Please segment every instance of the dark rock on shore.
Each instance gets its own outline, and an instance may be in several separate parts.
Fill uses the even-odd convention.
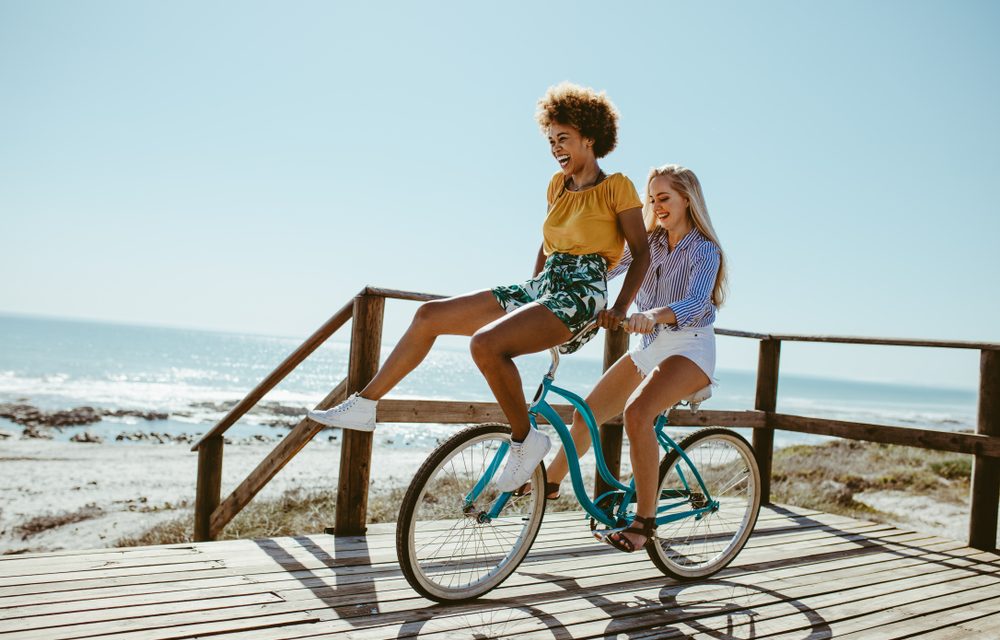
[[[104,439],[102,437],[91,434],[90,431],[76,434],[70,438],[70,441],[82,443],[94,443],[98,444],[103,443]]]
[[[30,427],[45,426],[75,426],[89,424],[100,421],[102,417],[101,413],[92,407],[86,406],[63,411],[46,412],[28,404],[0,404],[0,417],[6,418],[18,424]]]
[[[198,409],[203,409],[225,413],[229,411],[238,404],[236,401],[216,402],[208,401],[191,402],[189,406]]]
[[[158,444],[176,443],[181,444],[193,444],[196,440],[195,436],[184,433],[175,435],[155,432],[147,433],[143,431],[136,431],[132,432],[121,432],[116,437],[116,441],[144,442]]]
[[[155,420],[165,420],[170,416],[166,413],[128,409],[107,410],[84,406],[71,409],[51,412],[44,411],[32,405],[24,403],[0,403],[0,417],[8,419],[16,423],[30,428],[39,427],[62,427],[77,426],[95,423],[100,421],[105,417],[136,417],[150,421]],[[31,435],[25,433],[25,437],[40,437]]]
[[[27,426],[22,433],[22,438],[27,439],[40,439],[51,440],[55,437],[47,430],[43,431],[38,429],[36,426]]]
[[[163,412],[159,412],[123,409],[117,410],[103,410],[101,415],[108,417],[135,417],[149,421],[158,420],[167,420],[170,414]]]

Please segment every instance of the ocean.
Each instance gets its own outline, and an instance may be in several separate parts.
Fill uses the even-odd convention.
[[[0,315],[0,403],[24,403],[49,412],[84,406],[166,413],[168,418],[149,421],[134,416],[106,417],[98,423],[55,430],[55,439],[68,439],[84,430],[125,447],[129,440],[115,440],[119,433],[141,431],[198,436],[211,426],[298,346],[305,337],[289,338],[8,315]],[[977,391],[780,375],[778,411],[802,415],[952,431],[975,429]],[[247,416],[226,434],[235,439],[271,435],[293,423],[346,375],[349,348],[345,342],[328,342],[265,398],[262,410]],[[492,395],[465,349],[452,346],[434,348],[426,361],[389,395],[395,397],[461,400],[492,400]],[[749,409],[753,407],[755,371],[719,370],[717,374],[720,384],[705,409]],[[375,446],[393,447],[431,444],[456,428],[452,425],[383,425],[378,429]],[[558,374],[558,384],[585,395],[601,374],[601,362],[596,358],[578,355],[563,358]],[[517,359],[529,398],[549,363],[546,353]],[[778,431],[777,445],[822,441],[822,437]],[[18,436],[23,427],[0,417],[0,430]],[[392,345],[382,345],[383,358]]]

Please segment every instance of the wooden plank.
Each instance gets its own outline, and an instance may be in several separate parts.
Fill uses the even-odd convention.
[[[213,597],[158,603],[143,603],[120,607],[111,607],[101,606],[81,611],[71,611],[38,616],[19,616],[0,620],[0,636],[16,632],[35,635],[43,630],[55,629],[59,627],[74,627],[81,624],[110,623],[170,614],[208,611],[242,606],[284,602],[284,599],[271,592],[234,595],[213,594]]]
[[[449,297],[443,295],[413,292],[368,286],[363,291],[364,294],[386,298],[390,298],[404,300],[419,301],[423,302],[442,299]]]
[[[191,572],[196,572],[204,570],[223,569],[226,565],[222,561],[215,559],[206,559],[155,566],[145,566],[112,568],[87,572],[68,572],[52,574],[28,575],[0,578],[0,588],[6,593],[7,587],[13,587],[16,592],[28,592],[27,585],[43,585],[41,593],[53,587],[53,583],[65,582],[71,585],[82,578],[98,579],[129,576],[148,577],[158,574],[168,574],[175,580],[178,573]]]
[[[923,637],[929,632],[943,628],[954,631],[960,623],[970,621],[993,614],[1000,614],[1000,591],[981,587],[969,589],[956,589],[960,593],[945,593],[927,600],[906,602],[895,607],[852,619],[849,624],[854,628],[864,626],[864,628],[840,635],[845,639],[864,640],[896,639],[918,634]],[[963,629],[960,637],[966,637],[969,633]]]
[[[135,619],[100,622],[82,622],[66,627],[33,631],[30,636],[31,640],[76,640],[111,635],[120,640],[163,640],[177,638],[186,638],[199,634],[216,634],[221,632],[245,630],[255,630],[317,622],[321,617],[318,612],[294,610],[281,603],[238,606],[225,609],[185,612]]]
[[[214,539],[222,530],[296,454],[310,442],[314,436],[326,427],[307,418],[303,418],[285,437],[280,440],[272,451],[211,514],[209,534]],[[320,409],[325,409],[342,401],[346,396],[346,380],[338,384],[316,407]]]
[[[49,565],[57,566],[82,560],[89,562],[99,561],[112,562],[128,558],[135,558],[146,557],[150,558],[181,557],[201,553],[194,544],[183,544],[174,546],[167,546],[110,548],[86,550],[79,550],[69,553],[64,551],[40,552],[5,556],[4,561],[0,563],[0,576],[6,575],[22,566],[29,566],[33,568],[43,567]]]
[[[770,418],[776,408],[778,390],[781,342],[777,340],[769,339],[760,341],[755,396],[755,409],[766,414],[764,428],[754,430],[752,437],[752,444],[759,467],[761,483],[760,489],[762,504],[770,504],[770,490],[773,453],[774,425]]]
[[[987,550],[997,548],[997,532],[998,502],[1000,502],[1000,459],[976,455],[974,461],[971,480],[970,519],[969,526],[969,545],[975,548]],[[980,363],[980,383],[978,407],[977,435],[992,437],[1000,436],[1000,352],[984,350],[981,354]]]
[[[997,635],[996,631],[1000,624],[1000,613],[989,613],[957,623],[947,623],[947,626],[941,627],[932,631],[922,632],[919,636],[921,640],[996,640]],[[946,615],[941,618],[949,619],[951,617]]]
[[[990,435],[962,433],[868,424],[781,414],[769,415],[769,423],[780,429],[813,434],[834,436],[852,439],[954,452],[996,457],[1000,456],[1000,437]]]
[[[867,345],[902,346],[984,350],[1000,350],[1000,343],[992,342],[961,341],[918,339],[864,337],[817,335],[773,334],[768,334],[770,338],[778,340],[820,343],[833,343]]]
[[[378,404],[377,421],[381,423],[481,424],[494,422],[505,423],[506,419],[496,402],[447,401],[437,400],[383,398]],[[696,413],[685,409],[673,409],[668,415],[669,423],[674,426],[720,426],[754,428],[764,427],[765,415],[758,411],[720,411],[699,409]],[[553,407],[566,423],[572,419],[573,406],[565,404],[554,404]],[[621,415],[610,419],[607,424],[622,425]]]
[[[160,566],[214,560],[213,556],[193,550],[186,553],[174,555],[151,556],[139,554],[110,558],[100,555],[52,559],[42,558],[35,561],[4,567],[4,571],[0,574],[0,580],[28,576],[58,575],[98,570],[110,570],[122,568]]]
[[[338,491],[335,512],[335,530],[340,535],[359,535],[365,532],[373,433],[345,429],[341,449]],[[385,298],[367,294],[355,299],[347,389],[348,394],[361,391],[378,371]]]
[[[220,436],[254,406],[304,360],[352,317],[354,305],[353,299],[346,304],[283,361],[242,400],[191,448],[195,451],[209,438]]]
[[[875,639],[919,634],[936,626],[932,616],[946,612],[957,606],[963,606],[973,610],[982,601],[1000,598],[1000,589],[995,570],[973,575],[968,572],[963,576],[953,571],[936,572],[893,582],[889,590],[882,584],[852,590],[850,602],[845,602],[835,592],[808,603],[821,612],[830,633],[823,637]]]
[[[172,582],[146,582],[122,586],[113,586],[102,580],[93,580],[74,585],[72,589],[51,591],[46,590],[41,593],[19,593],[15,595],[0,597],[0,609],[15,609],[19,613],[23,612],[27,615],[34,610],[45,611],[70,611],[87,606],[91,603],[112,602],[119,598],[170,598],[172,594],[183,594],[188,592],[227,593],[242,586],[255,584],[249,576],[233,575],[225,575],[217,570],[212,578],[197,575],[187,580],[179,579]]]

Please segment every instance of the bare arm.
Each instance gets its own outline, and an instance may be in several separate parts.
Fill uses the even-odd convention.
[[[632,259],[625,276],[622,288],[617,299],[612,307],[598,315],[598,324],[605,328],[615,328],[625,319],[625,315],[636,295],[644,279],[650,263],[650,257],[648,241],[643,220],[641,207],[635,207],[621,212],[618,217],[619,223],[625,236]]]
[[[544,267],[546,259],[546,255],[544,253],[544,245],[541,245],[539,249],[533,273],[533,277],[537,277]]]
[[[667,306],[654,308],[644,312],[634,314],[628,319],[627,330],[636,333],[651,333],[657,324],[664,324],[680,326],[688,326],[703,315],[711,308],[713,291],[720,263],[718,249],[711,247],[700,252],[693,264],[686,288],[685,297],[671,303]]]

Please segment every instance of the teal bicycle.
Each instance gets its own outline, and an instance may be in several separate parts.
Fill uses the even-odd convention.
[[[400,565],[409,584],[423,596],[443,603],[479,598],[502,583],[517,569],[537,536],[545,511],[545,463],[538,464],[529,480],[536,489],[522,496],[499,491],[491,481],[501,468],[509,446],[510,427],[502,424],[479,424],[464,429],[443,442],[419,468],[404,497],[397,524],[396,545]],[[760,471],[751,445],[735,431],[716,427],[699,430],[677,443],[665,433],[666,413],[658,417],[654,426],[657,439],[665,454],[660,463],[655,539],[645,547],[653,563],[667,575],[683,580],[708,577],[727,566],[743,548],[756,522],[760,504]],[[589,407],[581,397],[554,384],[560,353],[553,347],[551,363],[528,410],[531,427],[536,429],[539,415],[555,429],[566,452],[574,496],[590,518],[591,529],[625,527],[635,518],[635,481],[624,484],[611,475],[601,451],[598,426]],[[612,489],[592,500],[586,488],[570,430],[546,399],[550,393],[566,399],[585,419],[594,448],[598,474]]]

